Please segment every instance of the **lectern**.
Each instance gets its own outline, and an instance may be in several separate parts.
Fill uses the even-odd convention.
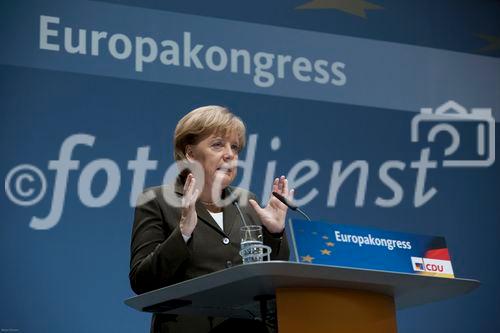
[[[140,311],[187,315],[193,315],[249,319],[261,316],[263,301],[275,297],[279,333],[329,332],[334,328],[336,332],[396,332],[396,310],[446,299],[467,293],[479,286],[479,281],[467,279],[453,279],[382,271],[289,262],[271,261],[236,266],[200,277],[136,296],[126,300],[126,304]]]

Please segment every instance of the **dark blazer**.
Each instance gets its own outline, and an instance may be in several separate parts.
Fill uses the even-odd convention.
[[[181,213],[180,205],[183,187],[179,181],[175,185],[168,185],[151,188],[140,195],[135,212],[131,243],[131,257],[129,277],[132,289],[139,294],[236,265],[241,264],[240,247],[240,229],[241,221],[235,206],[231,204],[223,208],[223,231],[200,202],[195,203],[198,221],[190,239],[185,242],[180,231],[179,224]],[[184,320],[181,316],[153,315],[152,332],[208,332],[212,323],[206,318]],[[263,227],[264,243],[272,248],[271,260],[289,260],[289,247],[284,234],[272,234]],[[260,220],[247,200],[243,201],[246,193],[248,199],[256,199],[255,194],[239,189],[235,189],[244,195],[240,196],[240,205],[247,224],[261,225]]]

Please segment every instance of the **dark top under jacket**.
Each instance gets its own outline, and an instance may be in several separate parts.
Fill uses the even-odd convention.
[[[240,254],[240,232],[241,220],[235,206],[231,204],[223,208],[223,231],[200,202],[195,203],[198,221],[190,239],[186,243],[181,234],[179,224],[181,213],[180,205],[183,193],[183,186],[178,180],[175,185],[168,185],[156,187],[147,190],[139,196],[135,213],[131,244],[131,257],[129,278],[133,291],[139,294],[243,263]],[[213,318],[186,318],[186,316],[178,316],[154,314],[150,332],[209,332],[214,325]],[[289,260],[289,249],[285,234],[272,234],[263,227],[264,243],[272,248],[271,260]],[[247,224],[262,225],[260,220],[254,210],[250,205],[247,199],[257,199],[253,193],[230,187],[231,191],[239,193],[239,203]],[[215,324],[222,321],[217,317]],[[224,194],[228,193],[226,188]]]

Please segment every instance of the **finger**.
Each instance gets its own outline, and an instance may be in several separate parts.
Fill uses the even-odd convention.
[[[190,199],[191,203],[191,204],[195,204],[199,196],[200,192],[200,190],[199,189],[195,189],[193,194],[192,195]]]
[[[262,210],[263,210],[260,206],[255,200],[251,199],[249,201],[250,204],[257,213],[259,216]]]
[[[192,179],[192,175],[193,174],[189,173],[184,184],[183,191],[185,194],[186,192],[188,187],[190,183],[191,177]]]
[[[273,182],[273,186],[272,191],[275,192],[279,193],[279,185],[278,187],[279,178],[275,178]]]
[[[285,194],[283,193],[284,185],[286,179],[284,175],[282,175],[279,180],[279,185],[278,183],[279,189],[279,193],[281,194]]]
[[[186,195],[189,199],[192,196],[194,189],[196,181],[196,179],[192,176],[186,194],[185,192],[185,197]]]
[[[289,192],[288,194],[288,181],[285,177],[283,180],[283,186],[282,193],[285,197],[288,196]]]
[[[191,175],[187,188],[184,192],[182,200],[182,204],[181,202],[183,208],[187,208],[191,206],[192,205],[192,201],[193,191],[195,183],[196,182],[194,177]]]
[[[293,202],[294,199],[295,189],[291,189],[293,190],[290,190],[288,198],[289,198],[289,200]]]

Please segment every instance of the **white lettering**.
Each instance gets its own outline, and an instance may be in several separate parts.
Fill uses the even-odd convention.
[[[40,20],[39,48],[42,49],[54,51],[59,51],[60,49],[59,44],[50,44],[48,41],[48,37],[58,37],[58,30],[51,30],[47,27],[49,23],[56,24],[60,24],[60,17],[53,17],[49,16],[41,15]]]

